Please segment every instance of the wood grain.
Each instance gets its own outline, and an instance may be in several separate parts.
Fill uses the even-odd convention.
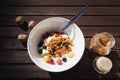
[[[45,15],[43,16],[47,15],[51,15],[55,16],[56,14],[56,16],[60,15],[64,15],[71,16],[75,15],[84,7],[0,7],[1,11],[0,10],[0,15],[28,15],[26,16],[31,15]],[[120,7],[113,6],[113,7],[108,8],[110,7],[89,7],[89,8],[83,16],[89,16],[87,15],[92,16],[98,16],[98,15],[100,16],[105,15],[103,16],[108,16],[113,15],[111,16],[115,15],[113,16],[119,16],[120,14]]]
[[[116,26],[120,26],[120,16],[81,16],[81,17],[76,23],[77,25],[81,25],[81,28],[83,26],[87,26],[85,25],[90,26],[108,26],[106,27],[110,26],[114,26],[112,27]],[[62,17],[70,19],[74,16],[25,16],[25,20],[28,22],[31,20],[36,20],[34,21],[39,22],[47,18],[52,17]],[[1,22],[0,25],[2,28],[2,25],[17,25],[15,22],[15,18],[18,16],[1,16],[0,21]]]
[[[94,34],[103,32],[107,32],[113,35],[115,36],[113,37],[120,37],[120,32],[119,34],[120,27],[107,27],[101,26],[103,27],[96,27],[98,26],[94,27],[89,27],[79,26],[79,27],[83,33],[85,37],[92,37]],[[29,34],[31,30],[30,28],[28,31],[26,31],[22,30],[18,25],[16,26],[2,26],[0,29],[0,37],[16,37],[21,33],[25,33],[29,35]]]
[[[17,38],[0,38],[0,42],[1,46],[0,44],[0,49],[27,49],[21,44],[22,43],[18,41]],[[113,49],[120,49],[120,38],[115,38],[116,42],[115,47],[114,45]],[[85,47],[88,48],[89,48],[90,40],[92,38],[85,38]]]
[[[53,5],[51,6],[60,5],[62,6],[67,5],[72,6],[72,5],[76,6],[83,5],[102,5],[100,6],[105,5],[113,5],[111,6],[115,5],[119,6],[120,5],[120,1],[118,0],[113,0],[115,1],[111,0],[100,0],[94,1],[96,0],[54,0],[48,1],[50,0],[43,1],[45,0],[33,0],[35,1],[31,0],[16,0],[18,1],[14,0],[9,0],[11,1],[7,0],[2,0],[1,3],[2,6],[6,5],[4,6],[13,5],[19,5],[23,6],[26,5],[26,6],[33,5],[37,6],[35,5],[39,6],[38,5],[40,6],[43,5],[47,6],[48,5]]]
[[[39,68],[35,65],[15,65],[17,66],[13,65],[8,65],[6,66],[0,66],[0,71],[2,74],[1,73],[0,78],[50,78],[49,74],[47,74],[49,73]]]

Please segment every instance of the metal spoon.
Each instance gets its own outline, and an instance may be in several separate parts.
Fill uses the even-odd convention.
[[[63,31],[76,21],[87,11],[88,7],[87,5],[86,7],[85,7],[76,15],[67,23],[68,24],[64,26],[61,31]]]

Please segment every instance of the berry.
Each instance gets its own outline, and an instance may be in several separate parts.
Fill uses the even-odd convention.
[[[57,59],[57,63],[58,65],[62,65],[62,60],[61,59]]]
[[[58,37],[62,34],[59,33],[54,35],[56,36],[54,37]]]
[[[54,64],[54,59],[51,58],[49,61],[50,64]]]
[[[67,59],[65,58],[61,59],[65,62],[67,62]]]
[[[58,54],[61,58],[62,55],[62,51],[58,51]]]

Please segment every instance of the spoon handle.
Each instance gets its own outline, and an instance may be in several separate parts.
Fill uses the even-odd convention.
[[[86,7],[85,7],[76,15],[66,24],[68,25],[65,25],[61,31],[63,31],[72,24],[76,21],[87,11],[88,7],[87,5]]]

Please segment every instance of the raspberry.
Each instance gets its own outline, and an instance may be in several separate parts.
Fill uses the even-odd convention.
[[[49,61],[50,64],[54,64],[54,59],[51,58]]]
[[[62,34],[59,33],[54,36],[57,37],[58,37]]]
[[[62,65],[62,60],[60,59],[58,59],[57,62],[58,65]]]

